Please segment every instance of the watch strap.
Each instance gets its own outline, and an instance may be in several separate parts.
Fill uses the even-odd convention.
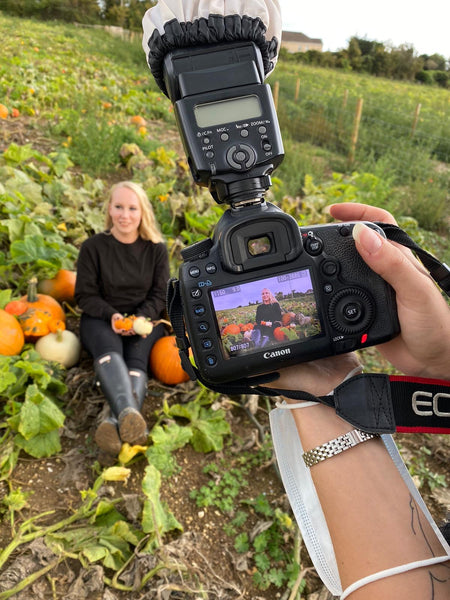
[[[359,444],[376,437],[379,437],[378,434],[368,433],[358,429],[354,429],[349,432],[331,440],[304,453],[303,454],[303,459],[307,467],[310,467],[333,456],[337,455]]]

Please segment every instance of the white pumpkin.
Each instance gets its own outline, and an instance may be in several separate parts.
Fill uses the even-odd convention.
[[[40,338],[35,345],[35,349],[44,360],[54,361],[59,363],[68,368],[74,366],[79,360],[81,352],[81,343],[77,336],[72,331],[64,330],[54,333],[50,333]]]
[[[133,322],[133,328],[136,334],[141,335],[149,335],[153,329],[153,325],[152,321],[147,319],[143,317],[137,317]]]

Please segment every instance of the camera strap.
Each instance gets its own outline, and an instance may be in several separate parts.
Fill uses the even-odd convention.
[[[450,267],[444,263],[441,263],[438,259],[418,245],[407,233],[397,226],[385,223],[377,222],[377,225],[382,228],[387,238],[408,248],[414,252],[428,271],[430,275],[447,295],[450,296]]]

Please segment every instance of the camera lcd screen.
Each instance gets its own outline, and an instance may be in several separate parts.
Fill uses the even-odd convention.
[[[306,341],[323,334],[309,268],[300,270],[242,284],[224,287],[210,292],[222,344],[224,356],[228,358],[235,356],[260,352],[295,343]]]
[[[196,105],[194,109],[194,114],[198,127],[209,127],[239,121],[256,118],[262,116],[262,108],[258,96],[254,95],[253,95]]]

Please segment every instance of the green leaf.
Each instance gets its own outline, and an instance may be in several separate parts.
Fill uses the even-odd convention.
[[[221,409],[215,411],[208,407],[201,406],[199,402],[194,401],[183,405],[177,404],[169,408],[165,407],[164,411],[168,411],[169,415],[173,417],[181,417],[189,420],[193,435],[191,441],[192,445],[196,451],[201,452],[220,451],[223,447],[223,437],[231,432],[229,424],[225,419],[225,412]]]
[[[142,483],[142,489],[146,497],[143,508],[142,523],[142,528],[145,533],[155,533],[154,543],[165,533],[174,529],[183,530],[181,524],[177,521],[172,513],[166,509],[165,505],[161,502],[160,497],[161,473],[152,465],[147,465]]]
[[[25,440],[20,434],[17,434],[15,441],[18,447],[22,448],[27,453],[31,456],[38,458],[48,457],[59,453],[61,449],[60,438],[57,430],[43,434],[38,434],[29,440]]]
[[[249,541],[247,532],[243,532],[236,536],[234,546],[235,550],[240,553],[244,553],[248,552],[249,548]]]
[[[164,446],[165,450],[169,452],[180,448],[186,445],[192,436],[192,431],[184,426],[180,426],[176,423],[172,423],[163,426],[157,425],[152,429],[150,437],[154,445]]]
[[[0,290],[0,308],[2,309],[11,301],[12,291],[11,289],[3,289],[5,290]]]
[[[40,433],[40,410],[34,400],[27,398],[23,404],[20,413],[20,422],[18,428],[18,432],[27,440],[29,440]]]
[[[3,393],[4,392],[17,381],[16,374],[10,369],[14,359],[10,357],[4,356],[0,356],[0,399]],[[6,394],[6,399],[10,398]]]

